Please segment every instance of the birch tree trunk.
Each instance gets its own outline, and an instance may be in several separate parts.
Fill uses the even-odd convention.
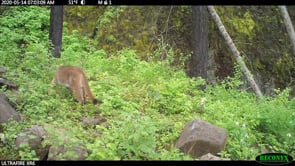
[[[221,34],[225,40],[227,45],[228,45],[234,56],[236,60],[240,66],[242,71],[245,75],[251,87],[254,91],[257,97],[260,98],[263,96],[259,87],[256,83],[251,73],[245,64],[240,54],[232,40],[221,21],[221,20],[217,14],[213,6],[208,6],[208,10],[217,26]]]
[[[282,16],[283,16],[286,27],[289,37],[291,41],[293,53],[294,56],[295,54],[295,34],[291,19],[290,19],[286,6],[279,6]]]

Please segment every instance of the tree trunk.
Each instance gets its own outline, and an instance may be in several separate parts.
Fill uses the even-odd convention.
[[[192,77],[197,77],[199,76],[206,80],[207,80],[207,75],[208,55],[208,16],[207,7],[205,6],[192,6],[192,44],[193,54],[191,57],[189,67],[189,75]]]
[[[220,31],[221,35],[222,35],[233,54],[236,60],[240,66],[242,71],[245,75],[250,84],[251,87],[254,91],[257,97],[260,98],[263,96],[259,87],[256,83],[252,75],[245,64],[239,52],[233,42],[226,30],[220,19],[215,10],[213,6],[208,6],[209,13],[210,13],[217,26]]]
[[[62,40],[63,21],[63,6],[51,6],[50,21],[50,25],[49,40],[51,40],[54,48],[52,48],[51,52],[54,57],[58,58],[61,56]]]
[[[286,27],[289,37],[291,41],[293,51],[293,55],[295,55],[295,34],[293,26],[287,10],[286,6],[279,6],[282,16],[283,16]]]

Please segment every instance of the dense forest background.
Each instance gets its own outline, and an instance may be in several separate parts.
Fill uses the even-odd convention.
[[[65,8],[65,20],[68,24],[69,31],[77,30],[83,35],[87,35],[92,37],[100,43],[96,46],[105,50],[110,53],[117,50],[127,47],[134,49],[141,58],[145,60],[150,59],[150,52],[155,50],[160,49],[162,54],[158,55],[157,59],[165,59],[170,46],[174,51],[174,61],[173,65],[182,67],[186,69],[187,65],[183,65],[192,51],[191,47],[192,25],[191,6],[159,6],[143,7],[115,7],[111,8],[103,7],[73,7]],[[292,55],[292,49],[282,17],[277,6],[228,6],[226,7],[217,7],[217,11],[239,50],[241,51],[249,68],[250,68],[259,84],[265,94],[270,95],[273,88],[278,88],[283,89],[288,86],[293,88],[294,84],[294,59]],[[221,80],[230,75],[233,75],[234,69],[234,60],[212,20],[211,19],[209,29],[209,55],[216,64],[210,66],[215,73],[217,80]],[[288,6],[289,12],[291,18],[294,23],[294,7]],[[96,15],[101,15],[98,20]]]
[[[27,147],[19,150],[14,146],[14,138],[22,131],[32,125],[42,125],[52,136],[48,141],[58,143],[66,134],[73,138],[65,144],[69,146],[79,143],[84,144],[87,149],[91,151],[87,159],[98,160],[111,159],[143,159],[147,160],[162,159],[177,160],[192,159],[173,146],[185,123],[195,118],[200,118],[226,129],[229,135],[226,147],[219,155],[234,160],[254,160],[257,155],[266,152],[281,152],[295,156],[295,113],[294,84],[295,72],[295,59],[283,19],[277,6],[217,6],[216,9],[230,35],[262,90],[265,97],[259,100],[255,97],[225,43],[213,21],[209,18],[209,61],[208,72],[211,77],[207,83],[201,78],[192,78],[187,76],[189,58],[192,54],[192,6],[64,6],[63,42],[61,58],[53,58],[49,51],[51,45],[48,39],[50,20],[50,7],[33,7],[0,7],[0,65],[8,69],[5,77],[15,82],[19,87],[18,91],[9,91],[5,86],[0,90],[7,93],[12,104],[22,115],[22,121],[3,124],[0,146],[0,159],[37,159],[35,151]],[[83,107],[71,100],[71,94],[63,87],[52,88],[49,84],[57,66],[62,64],[79,66],[85,69],[93,92],[103,102],[99,106],[87,105]],[[96,115],[107,117],[106,125],[84,126],[79,119]],[[293,23],[295,18],[295,7],[288,5],[288,10]],[[64,135],[58,135],[55,130],[63,131]],[[206,85],[206,90],[197,88]],[[199,101],[206,101],[205,105]],[[61,155],[60,159],[67,158]]]

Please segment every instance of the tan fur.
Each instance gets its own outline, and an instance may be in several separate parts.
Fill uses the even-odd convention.
[[[91,103],[95,104],[98,102],[97,101],[92,94],[90,90],[88,82],[85,74],[83,70],[80,68],[72,66],[61,66],[59,67],[58,67],[56,72],[53,78],[52,83],[54,83],[62,85],[67,87],[70,88],[70,89],[75,97],[79,102],[80,104],[84,105],[86,102],[86,98],[88,98],[93,102]]]

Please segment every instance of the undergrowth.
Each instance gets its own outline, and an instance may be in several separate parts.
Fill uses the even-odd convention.
[[[46,130],[54,136],[48,140],[51,144],[60,142],[64,135],[53,134],[56,129],[64,131],[74,139],[69,144],[83,143],[90,152],[88,160],[192,160],[192,158],[184,154],[174,146],[183,128],[189,121],[199,118],[225,129],[228,133],[226,149],[219,154],[233,160],[254,160],[258,154],[270,151],[287,153],[294,156],[295,114],[295,99],[289,100],[289,90],[277,90],[277,95],[273,98],[266,97],[261,100],[257,100],[254,94],[239,88],[242,83],[240,79],[242,73],[237,69],[234,77],[228,77],[220,85],[206,85],[204,79],[198,78],[189,78],[182,69],[173,68],[171,59],[159,61],[144,61],[139,59],[135,51],[127,48],[120,50],[115,54],[109,55],[103,50],[95,50],[95,42],[74,32],[70,35],[64,32],[62,57],[58,59],[52,58],[48,51],[49,46],[45,32],[40,32],[40,22],[48,27],[49,19],[48,8],[42,7],[16,7],[5,12],[0,17],[1,47],[0,65],[8,70],[5,77],[20,86],[17,94],[3,89],[8,95],[10,102],[15,104],[18,112],[22,113],[22,121],[18,123],[12,122],[4,125],[4,137],[0,143],[0,159],[36,159],[36,153],[28,147],[21,151],[17,151],[13,141],[19,133],[32,125],[46,126]],[[82,106],[75,102],[69,90],[60,86],[51,87],[50,82],[58,65],[71,65],[83,67],[88,77],[90,86],[93,93],[103,103],[97,106],[90,104]],[[107,118],[107,125],[97,125],[93,127],[85,127],[80,120],[83,117],[93,116],[99,114]],[[198,90],[200,86],[207,86],[204,91]],[[169,57],[173,57],[173,50],[169,50]],[[35,21],[24,21],[34,16]],[[26,17],[19,20],[14,20],[21,17]]]

